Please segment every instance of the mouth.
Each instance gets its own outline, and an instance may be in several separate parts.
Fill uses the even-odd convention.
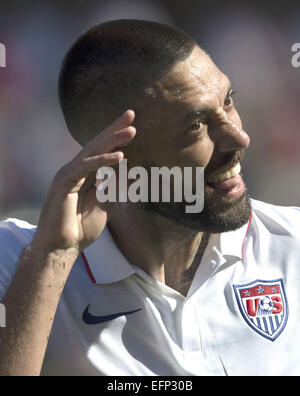
[[[207,181],[207,183],[212,184],[218,183],[229,179],[236,176],[236,175],[240,174],[241,170],[241,168],[240,161],[230,168],[220,172],[216,171],[212,174],[208,176]]]
[[[214,192],[222,196],[230,199],[239,197],[245,190],[245,186],[242,178],[240,174],[241,170],[240,161],[230,168],[221,172],[215,172],[207,177],[206,183],[210,188],[214,190]]]

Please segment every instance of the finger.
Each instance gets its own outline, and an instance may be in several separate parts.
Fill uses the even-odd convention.
[[[131,125],[135,118],[135,112],[132,110],[128,110],[124,113],[118,118],[112,122],[109,127],[104,130],[103,133],[106,136],[114,132],[124,128],[130,125]]]
[[[130,126],[120,131],[118,131],[94,143],[94,145],[87,148],[83,151],[82,155],[85,157],[89,157],[106,153],[110,152],[118,147],[123,147],[128,146],[136,135],[136,127]]]
[[[124,159],[124,153],[119,151],[120,152],[108,153],[84,158],[80,161],[76,162],[76,165],[74,165],[72,170],[71,170],[69,175],[69,179],[73,181],[78,181],[89,176],[93,172],[97,171],[100,167],[111,166],[117,164]]]
[[[102,139],[110,135],[131,125],[135,118],[135,112],[132,110],[128,110],[112,122],[106,129],[102,131],[98,134],[89,142],[87,146],[92,146],[97,142]]]

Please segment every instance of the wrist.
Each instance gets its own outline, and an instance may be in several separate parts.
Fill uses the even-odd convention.
[[[36,269],[48,269],[52,271],[56,276],[60,275],[64,277],[69,274],[71,270],[73,265],[79,256],[80,252],[76,247],[70,247],[67,249],[62,249],[51,246],[37,238],[34,238],[32,242],[24,249],[23,256],[25,262],[35,263]]]
[[[67,247],[60,246],[64,244],[55,244],[50,241],[46,238],[41,235],[37,231],[31,243],[26,248],[29,252],[33,251],[40,253],[38,254],[44,257],[63,258],[68,261],[73,262],[71,261],[76,261],[81,252],[79,246],[74,244],[74,245],[68,243]]]

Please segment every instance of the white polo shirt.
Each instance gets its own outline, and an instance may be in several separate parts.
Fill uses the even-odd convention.
[[[55,319],[45,359],[43,375],[124,375],[128,376],[171,375],[232,375],[263,375],[267,376],[300,375],[300,209],[293,207],[280,207],[252,200],[252,214],[250,222],[237,231],[220,234],[212,234],[187,297],[153,279],[137,267],[131,266],[117,247],[107,228],[98,240],[79,257],[74,266],[63,293]],[[0,301],[8,288],[17,268],[17,262],[22,250],[31,241],[36,228],[19,220],[9,219],[0,224]]]

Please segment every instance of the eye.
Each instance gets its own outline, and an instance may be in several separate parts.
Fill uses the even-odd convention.
[[[226,97],[224,101],[224,105],[227,106],[231,106],[233,103],[233,99],[232,97],[236,92],[231,89],[228,92]]]
[[[201,132],[204,127],[204,124],[200,121],[196,121],[196,122],[192,124],[191,129],[191,131],[194,131]]]

